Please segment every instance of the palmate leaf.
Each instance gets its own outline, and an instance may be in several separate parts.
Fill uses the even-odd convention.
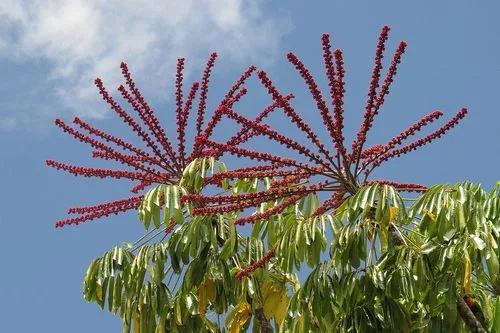
[[[121,248],[116,248],[97,259],[90,265],[84,283],[84,295],[87,300],[95,302],[103,307],[108,298],[109,310],[119,315],[123,319],[123,332],[183,332],[190,331],[209,332],[213,325],[208,319],[199,317],[198,295],[193,294],[196,287],[183,286],[173,295],[164,281],[168,266],[166,262],[166,243],[158,243],[148,246],[142,246],[136,255]],[[197,283],[191,277],[197,275],[189,272],[185,274],[184,286],[188,280],[193,284]],[[229,271],[226,267],[226,274],[223,278],[228,278]],[[214,271],[213,267],[208,267]]]
[[[285,316],[289,301],[289,297],[287,292],[286,285],[284,281],[280,281],[270,278],[261,285],[261,293],[262,305],[265,317],[268,319],[274,319],[279,326],[282,323]]]
[[[182,224],[184,221],[184,211],[180,199],[183,194],[187,194],[187,190],[181,186],[160,184],[149,190],[142,201],[138,211],[139,220],[144,224],[146,230],[148,230],[153,220],[155,230],[159,228],[161,224],[166,225],[172,220],[177,224]]]
[[[361,188],[358,192],[345,200],[340,207],[336,210],[335,214],[338,219],[342,221],[354,221],[361,215],[364,217],[370,217],[379,220],[386,218],[388,224],[389,216],[389,208],[395,208],[400,209],[400,221],[404,222],[407,218],[404,201],[397,191],[392,186],[373,184]]]
[[[311,268],[320,263],[321,254],[325,251],[327,242],[326,235],[325,224],[331,219],[331,215],[312,216],[312,212],[318,207],[318,199],[316,194],[310,194],[294,204],[288,207],[279,214],[271,216],[266,220],[255,223],[252,229],[251,238],[267,239],[268,247],[275,249],[275,255],[282,270],[286,272],[291,272],[295,269],[300,270],[302,263],[306,262]],[[280,204],[281,200],[277,200],[263,204],[260,209],[255,213],[260,213],[275,206]]]
[[[300,216],[293,214],[283,216],[281,221],[282,227],[280,231],[276,233],[277,244],[276,249],[278,261],[281,268],[284,272],[292,272],[295,270],[300,271],[302,263],[305,262],[309,267],[314,267],[320,262],[321,254],[325,251],[327,241],[325,227],[325,217],[318,217],[306,219]]]
[[[138,210],[138,215],[139,219],[144,225],[147,231],[149,229],[152,221],[155,228],[159,228],[161,224],[168,225],[172,220],[176,224],[180,224],[184,223],[184,217],[188,211],[189,205],[185,207],[181,203],[181,196],[190,193],[195,193],[199,192],[207,175],[212,175],[216,169],[221,172],[226,170],[224,163],[216,161],[212,156],[211,158],[202,158],[194,159],[184,170],[184,172],[178,184],[159,184],[149,190],[145,195]],[[222,187],[227,190],[229,186],[227,181],[222,181]]]
[[[103,308],[106,301],[108,305],[108,310],[119,315],[123,319],[125,333],[129,331],[131,327],[142,332],[154,332],[153,328],[156,327],[156,321],[165,311],[164,307],[168,304],[170,296],[165,284],[150,282],[143,283],[146,267],[144,257],[146,252],[152,252],[144,250],[137,257],[124,248],[116,247],[94,261],[89,267],[85,276],[83,293],[86,300],[97,303]],[[154,258],[157,253],[153,253],[153,265],[158,258]],[[151,273],[153,281],[155,273]],[[139,318],[136,322],[133,318]]]
[[[90,302],[96,302],[103,309],[107,301],[109,311],[116,313],[123,311],[121,301],[124,293],[126,293],[123,283],[123,276],[129,273],[131,264],[134,258],[133,254],[127,250],[120,247],[116,247],[106,253],[101,257],[97,258],[90,264],[84,277],[83,290],[83,294],[85,299]]]

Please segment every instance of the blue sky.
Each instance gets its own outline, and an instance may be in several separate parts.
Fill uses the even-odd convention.
[[[302,82],[284,56],[290,49],[300,55],[324,84],[320,40],[322,32],[330,32],[334,46],[344,50],[347,73],[346,117],[348,134],[356,130],[362,115],[378,30],[385,24],[392,26],[388,51],[393,51],[399,40],[405,39],[409,45],[394,84],[369,139],[372,144],[385,141],[427,113],[440,108],[449,118],[463,106],[468,106],[470,113],[463,123],[437,143],[387,164],[377,176],[424,183],[454,182],[466,179],[483,183],[487,188],[499,179],[500,108],[497,97],[500,85],[500,23],[496,17],[500,7],[496,1],[297,1],[260,1],[245,5],[240,1],[167,2],[151,1],[146,6],[133,1],[110,1],[105,6],[98,1],[30,1],[2,1],[0,8],[0,144],[2,155],[0,162],[0,226],[2,262],[0,277],[0,309],[3,332],[49,331],[54,332],[120,332],[118,319],[83,301],[81,294],[82,277],[89,262],[104,251],[125,240],[135,240],[143,231],[133,213],[60,230],[53,227],[55,220],[64,217],[67,208],[126,196],[124,184],[118,181],[101,182],[73,177],[45,167],[44,162],[47,158],[94,166],[87,148],[61,133],[53,124],[54,117],[70,120],[76,113],[96,125],[126,135],[126,129],[109,113],[92,85],[92,79],[99,74],[111,88],[118,82],[120,60],[128,61],[144,93],[159,112],[167,129],[173,125],[173,107],[171,86],[176,56],[187,56],[190,79],[199,74],[201,63],[212,50],[220,51],[220,59],[216,67],[209,97],[211,107],[225,93],[225,89],[246,65],[253,63],[266,69],[283,91],[295,92],[296,104],[313,126],[321,123]],[[244,113],[265,104],[265,96],[257,95],[242,103]],[[283,130],[290,129],[276,119],[275,124]]]

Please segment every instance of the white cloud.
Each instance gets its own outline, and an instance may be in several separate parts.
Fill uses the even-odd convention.
[[[181,0],[177,1],[91,0],[1,0],[0,5],[0,56],[19,61],[46,61],[50,67],[49,85],[58,98],[59,105],[76,113],[88,116],[101,117],[106,109],[96,101],[97,97],[92,81],[97,76],[102,77],[109,87],[114,87],[120,80],[119,62],[125,59],[137,78],[142,78],[143,88],[151,96],[164,98],[166,85],[170,84],[177,56],[186,56],[190,69],[199,68],[208,55],[207,50],[216,50],[227,60],[238,64],[251,62],[264,63],[273,57],[281,37],[289,30],[290,25],[285,17],[274,18],[265,12],[261,1],[226,0]]]

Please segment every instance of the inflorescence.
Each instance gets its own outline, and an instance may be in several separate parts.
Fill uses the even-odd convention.
[[[344,114],[345,72],[343,54],[340,48],[332,51],[328,33],[322,36],[323,59],[329,88],[329,102],[327,102],[313,76],[296,54],[290,53],[286,56],[303,80],[313,99],[331,143],[323,144],[318,135],[291,105],[291,96],[284,96],[274,84],[267,73],[261,69],[256,74],[272,99],[272,107],[266,115],[276,109],[281,109],[286,117],[307,137],[307,142],[300,142],[262,122],[264,117],[249,119],[227,105],[217,108],[216,120],[226,117],[242,126],[237,136],[226,142],[218,142],[203,134],[196,139],[206,146],[205,154],[220,157],[223,153],[246,158],[262,163],[255,166],[240,168],[217,174],[206,180],[205,185],[218,184],[225,179],[250,178],[270,178],[275,181],[271,187],[254,193],[231,195],[211,195],[189,194],[182,199],[196,204],[193,215],[217,214],[257,207],[266,202],[275,201],[277,205],[265,211],[237,219],[237,224],[253,223],[280,213],[289,206],[311,193],[326,192],[330,195],[312,215],[319,215],[337,208],[345,197],[356,192],[360,186],[372,183],[388,184],[399,190],[421,192],[427,190],[424,185],[383,180],[368,180],[368,176],[382,163],[417,149],[439,138],[462,120],[468,112],[464,107],[445,124],[429,135],[404,145],[404,141],[420,132],[423,128],[437,120],[444,114],[440,111],[435,111],[425,116],[384,144],[378,144],[365,148],[367,137],[390,89],[407,46],[406,42],[401,41],[395,51],[386,73],[382,80],[383,59],[390,27],[384,26],[379,36],[375,54],[375,63],[370,81],[364,114],[358,131],[349,149],[345,143],[344,130]],[[239,145],[254,136],[262,136],[281,145],[298,157],[293,158],[242,147]],[[237,137],[244,137],[239,142]]]
[[[152,107],[145,100],[132,77],[126,63],[121,63],[121,70],[126,84],[117,87],[122,97],[133,108],[134,114],[125,110],[111,95],[106,89],[102,80],[98,78],[94,81],[102,98],[114,112],[141,140],[145,148],[141,148],[130,143],[125,140],[94,127],[78,117],[74,118],[72,126],[57,118],[55,124],[71,136],[93,148],[92,157],[117,162],[122,165],[122,169],[112,169],[78,166],[47,159],[46,164],[51,167],[68,172],[76,176],[106,178],[126,179],[136,182],[131,189],[131,193],[138,193],[153,184],[177,184],[183,173],[184,168],[195,158],[203,155],[204,147],[202,142],[194,140],[190,154],[186,153],[186,129],[189,117],[198,92],[200,92],[196,117],[196,134],[204,133],[208,138],[215,119],[210,119],[206,128],[203,127],[207,104],[210,76],[218,54],[214,53],[210,55],[200,83],[193,82],[186,97],[183,96],[183,75],[185,59],[179,58],[177,64],[175,87],[177,137],[177,150],[167,135]],[[140,195],[87,207],[71,208],[67,212],[78,216],[56,221],[56,227],[80,223],[138,208],[143,197]],[[219,104],[219,107],[226,105],[231,106],[246,93],[245,82],[255,70],[255,66],[250,66],[232,86]],[[171,230],[173,225],[169,225],[166,230]]]
[[[288,53],[287,58],[303,80],[312,97],[330,140],[325,144],[292,105],[294,95],[281,93],[266,72],[251,66],[246,69],[217,105],[211,117],[205,122],[209,82],[217,54],[210,54],[200,82],[193,82],[184,97],[183,74],[185,63],[184,58],[178,59],[175,80],[176,146],[169,138],[152,107],[146,102],[124,62],[120,66],[126,84],[118,86],[121,97],[134,109],[134,114],[125,111],[106,89],[101,79],[96,79],[95,83],[103,100],[142,141],[142,148],[94,127],[77,117],[72,127],[58,118],[55,123],[65,132],[93,148],[92,157],[121,163],[121,170],[77,166],[51,160],[46,161],[47,165],[78,176],[127,179],[135,182],[130,191],[137,194],[153,184],[177,184],[182,176],[184,168],[197,157],[219,157],[228,154],[252,160],[260,163],[215,174],[204,179],[204,186],[220,186],[224,180],[263,178],[272,178],[271,186],[253,193],[213,195],[190,193],[182,197],[182,202],[192,202],[192,215],[218,214],[243,210],[271,202],[276,204],[261,212],[237,218],[235,224],[254,223],[280,213],[311,193],[326,192],[328,196],[312,215],[321,215],[338,207],[346,197],[356,192],[361,186],[372,183],[388,184],[402,191],[426,191],[425,185],[382,180],[369,180],[370,173],[384,162],[417,149],[439,138],[459,123],[467,115],[467,109],[463,108],[440,128],[428,135],[404,145],[406,140],[443,116],[441,111],[431,112],[385,143],[366,147],[368,135],[391,87],[407,45],[404,41],[399,43],[386,72],[382,75],[384,53],[390,28],[384,26],[376,44],[375,62],[370,80],[364,114],[358,131],[351,145],[345,143],[344,126],[345,67],[342,50],[332,50],[329,34],[322,35],[322,54],[329,91],[327,101],[310,71],[295,53]],[[88,207],[72,208],[68,212],[78,216],[56,222],[57,227],[79,223],[137,208],[142,198],[141,194],[131,197]],[[253,120],[235,111],[235,103],[248,93],[243,84],[255,72],[272,100]],[[269,115],[279,109],[308,140],[299,141],[275,129],[265,122]],[[294,153],[295,158],[242,147],[243,144],[258,136],[263,136]],[[212,138],[214,130],[224,117],[240,125],[240,129],[226,142],[218,142]],[[186,134],[189,116],[198,95],[198,104],[194,121],[194,140],[189,154],[186,145]],[[172,224],[166,227],[171,231]]]

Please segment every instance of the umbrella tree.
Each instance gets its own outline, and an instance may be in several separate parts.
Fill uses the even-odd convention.
[[[406,47],[406,42],[399,42],[383,80],[382,67],[389,27],[383,27],[376,46],[375,62],[363,117],[353,143],[347,146],[344,131],[344,63],[341,49],[332,51],[328,34],[322,36],[323,59],[328,86],[329,103],[305,64],[293,52],[287,55],[311,94],[330,140],[325,144],[292,104],[293,95],[280,92],[266,72],[251,66],[240,75],[205,122],[210,77],[217,55],[210,56],[200,81],[192,83],[184,97],[184,59],[178,59],[175,86],[177,143],[165,133],[153,108],[145,101],[124,62],[121,67],[125,83],[118,90],[133,112],[126,111],[106,89],[99,78],[95,82],[103,99],[143,142],[141,147],[95,127],[77,117],[72,126],[58,119],[55,124],[65,132],[92,147],[92,157],[122,163],[122,170],[77,166],[48,159],[47,165],[84,177],[131,179],[133,196],[91,206],[70,208],[71,217],[56,222],[57,227],[72,225],[135,209],[148,232],[133,244],[115,247],[91,263],[84,279],[84,298],[122,317],[124,331],[147,332],[241,332],[250,327],[256,332],[395,331],[461,331],[482,332],[500,327],[500,280],[498,273],[500,204],[498,183],[490,192],[473,183],[431,186],[370,178],[372,171],[385,162],[419,148],[441,137],[465,117],[468,109],[464,108],[430,134],[405,144],[406,140],[444,115],[441,111],[432,111],[385,143],[366,146],[369,131],[387,95]],[[255,72],[272,99],[254,119],[237,112],[237,102],[248,93],[244,83]],[[301,141],[280,132],[265,121],[269,115],[279,110],[305,135]],[[264,137],[285,147],[290,155],[281,155],[247,147],[258,137]],[[214,131],[224,117],[241,126],[227,142],[214,138]],[[229,170],[223,161],[226,153],[255,162]],[[186,130],[193,107],[197,110],[193,118],[194,137],[189,153],[187,149]]]

